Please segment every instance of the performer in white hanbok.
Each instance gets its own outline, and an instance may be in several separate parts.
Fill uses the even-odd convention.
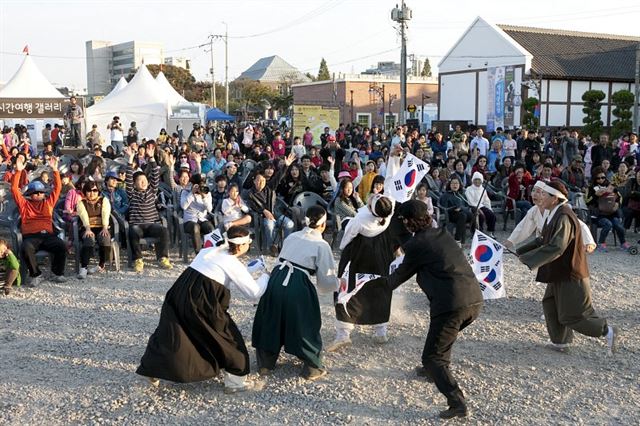
[[[237,259],[248,251],[251,243],[248,230],[243,227],[233,227],[228,230],[227,243],[217,247],[202,249],[190,265],[180,276],[166,294],[157,328],[150,338],[144,355],[136,372],[149,378],[155,386],[160,378],[181,383],[201,381],[215,377],[224,369],[225,393],[233,393],[250,389],[254,383],[246,379],[249,372],[249,355],[240,331],[227,311],[230,303],[230,288],[236,288],[249,299],[258,299],[265,291],[269,277],[264,273],[256,282],[247,268]]]
[[[323,239],[322,234],[326,228],[327,213],[321,206],[312,206],[307,209],[305,218],[306,226],[303,230],[290,234],[284,241],[279,257],[279,263],[274,267],[265,293],[260,300],[255,316],[252,335],[252,344],[256,349],[258,367],[260,375],[268,375],[274,369],[283,345],[285,352],[300,358],[304,363],[301,376],[308,380],[315,380],[327,374],[321,359],[322,341],[320,333],[321,323],[321,313],[317,294],[337,291],[339,285],[334,258],[329,244]],[[317,284],[314,286],[310,278],[315,275]]]

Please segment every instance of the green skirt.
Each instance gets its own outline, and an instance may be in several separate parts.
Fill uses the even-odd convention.
[[[252,342],[253,347],[271,353],[279,353],[283,346],[286,353],[293,355],[318,367],[322,366],[320,354],[322,349],[322,342],[320,333],[321,325],[321,313],[317,293],[315,287],[310,280],[308,274],[297,268],[276,266],[272,272],[267,289],[259,302],[253,325]],[[289,268],[293,269],[290,274]]]

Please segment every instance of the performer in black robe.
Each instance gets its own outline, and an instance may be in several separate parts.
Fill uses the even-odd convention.
[[[149,378],[154,385],[161,379],[184,383],[206,380],[218,376],[220,370],[224,370],[226,394],[250,389],[253,384],[245,378],[249,372],[249,357],[242,335],[228,312],[230,297],[229,288],[233,285],[249,298],[257,299],[264,293],[269,275],[263,274],[256,282],[238,258],[247,252],[251,243],[248,229],[241,227],[233,227],[228,230],[228,245],[201,250],[189,267],[183,272],[165,296],[158,327],[150,338],[144,355],[136,372]]]

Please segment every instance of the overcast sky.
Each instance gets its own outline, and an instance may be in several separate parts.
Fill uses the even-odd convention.
[[[22,62],[22,48],[27,44],[36,63],[53,84],[80,89],[86,88],[85,42],[92,39],[119,42],[138,40],[164,43],[165,56],[182,56],[192,60],[192,72],[198,80],[206,79],[211,56],[202,48],[191,48],[207,41],[207,34],[224,32],[223,20],[229,24],[229,75],[230,81],[261,57],[277,54],[302,71],[316,74],[321,56],[326,58],[331,72],[360,72],[382,60],[399,60],[399,39],[389,14],[397,1],[379,0],[144,0],[64,0],[52,1],[0,0],[0,81],[7,82]],[[406,3],[413,11],[413,20],[409,22],[408,53],[429,57],[434,67],[476,17],[480,16],[492,23],[633,35],[639,35],[640,0],[534,0],[524,1],[502,0],[456,0],[442,1],[410,0]],[[214,44],[216,81],[222,81],[224,74],[224,46],[221,41]]]

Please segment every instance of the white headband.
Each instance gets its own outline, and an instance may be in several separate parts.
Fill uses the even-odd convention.
[[[567,199],[565,195],[563,193],[541,181],[537,182],[542,182],[542,186],[540,188],[546,192],[562,200],[566,201]]]
[[[370,210],[373,215],[377,217],[379,217],[377,213],[375,211],[375,207],[377,203],[377,202],[384,196],[380,194],[376,194],[372,196],[372,198]]]
[[[249,243],[252,241],[249,235],[246,235],[248,236],[229,238],[227,238],[227,241],[234,244],[238,245],[242,244]]]
[[[539,180],[535,183],[534,188],[538,188],[542,190],[544,189],[545,182],[544,184],[544,182]]]
[[[316,227],[320,226],[321,225],[326,222],[327,218],[327,214],[325,213],[316,223]],[[306,226],[309,226],[311,222],[311,220],[307,217],[305,217],[305,222]]]

